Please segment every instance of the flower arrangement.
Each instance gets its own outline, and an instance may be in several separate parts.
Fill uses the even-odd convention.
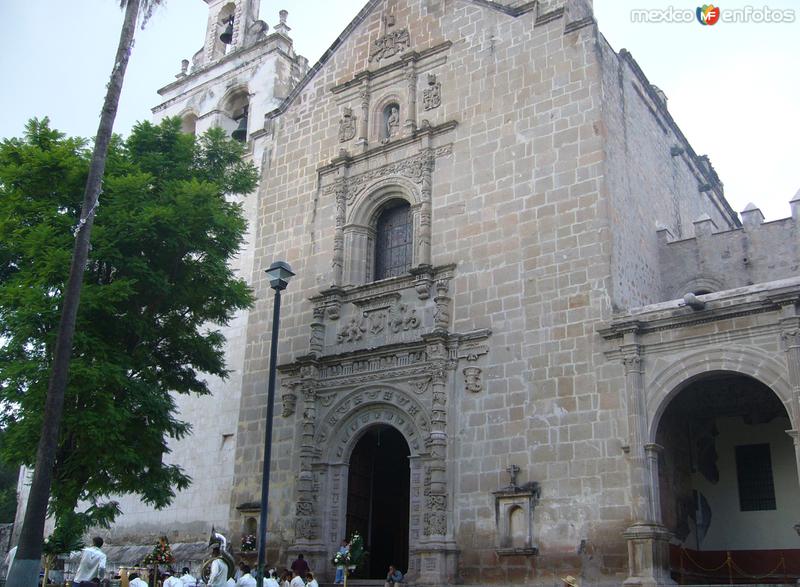
[[[331,561],[333,565],[346,567],[350,565],[350,558],[349,551],[344,552],[337,552],[333,557]]]
[[[349,566],[351,570],[355,570],[364,564],[368,555],[368,552],[364,550],[364,546],[363,539],[358,532],[354,532],[349,543],[349,557],[350,559]]]
[[[351,571],[355,571],[359,566],[363,564],[368,554],[364,549],[363,544],[363,539],[358,532],[354,532],[350,540],[347,552],[336,551],[331,560],[333,565],[345,567]]]
[[[156,544],[152,552],[143,559],[143,564],[147,566],[152,565],[173,564],[175,559],[166,536],[162,536]]]
[[[256,539],[255,535],[249,534],[242,537],[241,544],[241,552],[252,552],[256,550]]]

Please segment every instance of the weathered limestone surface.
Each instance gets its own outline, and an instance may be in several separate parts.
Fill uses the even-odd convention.
[[[795,446],[800,442],[800,326],[796,203],[792,218],[762,225],[759,210],[748,208],[739,219],[726,202],[720,181],[707,157],[698,157],[669,114],[663,92],[652,86],[628,52],[615,53],[598,31],[588,2],[487,2],[480,0],[371,0],[305,78],[306,63],[292,52],[283,17],[273,34],[254,32],[237,52],[220,55],[211,35],[192,72],[163,89],[156,117],[179,114],[199,131],[212,125],[235,128],[229,107],[244,88],[249,95],[248,144],[262,174],[258,192],[243,200],[252,231],[235,267],[252,282],[258,303],[228,327],[230,380],[214,383],[214,398],[181,401],[182,415],[194,423],[195,437],[174,447],[173,460],[186,466],[196,482],[167,512],[156,514],[128,502],[113,535],[133,542],[169,526],[180,541],[202,537],[213,522],[235,538],[253,530],[261,489],[272,294],[263,271],[273,260],[288,260],[297,274],[283,295],[270,491],[268,559],[284,566],[300,551],[325,578],[329,559],[345,532],[349,454],[364,431],[376,424],[392,425],[404,435],[410,452],[409,582],[417,584],[550,584],[569,573],[590,584],[662,585],[671,583],[659,495],[657,429],[660,416],[684,383],[717,370],[750,376],[770,387],[788,409]],[[387,205],[406,201],[413,226],[409,273],[375,282],[376,221]],[[210,2],[209,30],[218,25],[219,2]],[[224,417],[206,420],[211,406],[223,406]]]

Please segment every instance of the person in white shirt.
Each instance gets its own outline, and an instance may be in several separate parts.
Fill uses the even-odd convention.
[[[276,569],[270,569],[268,572],[268,576],[264,579],[263,583],[263,587],[281,587],[276,579]]]
[[[180,578],[184,586],[185,587],[193,587],[197,584],[197,580],[192,576],[188,567],[184,567],[182,570],[182,575]]]
[[[292,579],[290,583],[290,587],[305,587],[305,584],[302,578],[295,569],[292,572]]]
[[[213,556],[215,557],[212,562],[210,572],[208,583],[208,587],[223,587],[227,586],[229,569],[227,564],[221,556],[220,546],[215,546],[212,551]]]
[[[236,583],[236,587],[256,587],[257,583],[254,577],[252,576],[250,567],[245,564],[241,564],[240,566],[242,574],[239,578]]]
[[[306,572],[306,587],[319,587],[319,585],[314,576],[312,572],[308,572],[307,574]]]
[[[17,550],[17,546],[15,546],[9,550],[5,559],[4,563],[6,566],[6,579],[7,581],[10,574],[11,567],[13,564]]]
[[[138,573],[131,573],[128,578],[130,583],[128,583],[129,587],[148,587],[148,584],[139,577]]]
[[[169,571],[165,573],[166,577],[163,581],[162,587],[184,587],[183,581],[179,578],[175,576]]]
[[[103,579],[105,575],[105,570],[107,557],[101,549],[104,540],[101,537],[97,536],[92,539],[93,545],[84,549],[82,555],[78,568],[73,579],[73,585],[77,587],[83,581],[90,581],[96,578]]]

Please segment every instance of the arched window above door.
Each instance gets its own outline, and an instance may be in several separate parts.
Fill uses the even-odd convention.
[[[413,230],[411,210],[408,202],[404,200],[392,200],[383,207],[377,218],[375,228],[375,246],[374,257],[375,263],[373,277],[375,281],[387,278],[406,274],[412,266],[413,246]]]

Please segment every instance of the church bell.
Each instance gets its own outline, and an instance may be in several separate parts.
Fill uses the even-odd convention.
[[[245,108],[244,114],[238,119],[238,125],[236,129],[231,133],[231,137],[235,140],[241,142],[245,142],[247,135],[247,124],[248,120],[247,111]]]
[[[233,17],[231,16],[227,21],[227,26],[223,32],[220,36],[220,40],[225,44],[231,44],[233,35]]]

